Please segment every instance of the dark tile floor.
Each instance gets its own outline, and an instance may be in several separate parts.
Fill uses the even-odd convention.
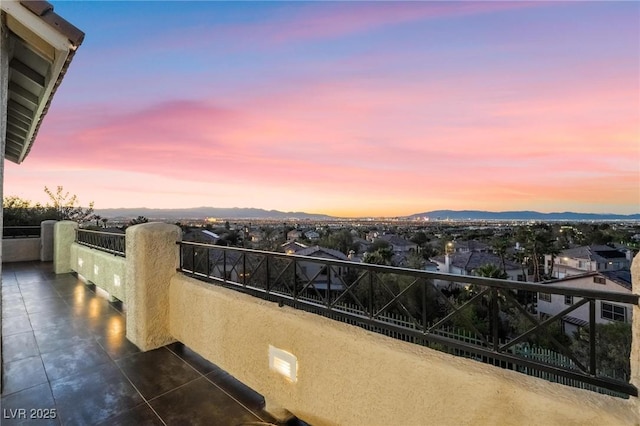
[[[125,319],[120,306],[112,304],[95,293],[94,289],[70,274],[54,275],[51,263],[27,262],[2,265],[2,390],[0,420],[1,425],[27,424],[80,425],[102,424],[107,425],[258,425],[276,423],[263,409],[264,399],[222,370],[180,343],[175,343],[143,354],[125,338]],[[294,419],[289,425],[305,424]]]

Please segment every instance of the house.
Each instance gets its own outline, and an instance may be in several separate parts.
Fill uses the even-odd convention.
[[[304,232],[304,237],[309,240],[314,241],[318,240],[320,239],[320,235],[318,232],[311,230],[309,231]]]
[[[392,249],[394,253],[406,253],[417,250],[418,245],[399,236],[394,234],[386,234],[379,237],[379,239],[388,242]]]
[[[545,273],[549,274],[553,268],[553,277],[558,278],[595,271],[612,271],[629,269],[631,263],[627,256],[627,254],[613,247],[602,245],[592,245],[590,246],[582,246],[564,250],[554,257],[550,255],[545,255]]]
[[[191,229],[183,233],[183,241],[195,242],[212,244],[216,244],[220,239],[219,235],[207,229],[195,228],[196,229]]]
[[[300,239],[302,236],[303,235],[301,231],[295,229],[290,231],[287,234],[287,239],[288,241],[292,241],[298,239]]]
[[[437,271],[459,275],[477,275],[477,269],[485,265],[490,264],[502,269],[502,259],[495,254],[472,251],[461,253],[454,253],[450,255],[444,255],[435,257],[429,260],[437,265]],[[522,274],[522,266],[516,263],[505,259],[505,271],[508,280],[526,281]],[[452,283],[448,281],[440,282],[442,280],[436,280],[436,285],[447,286]]]
[[[324,265],[319,262],[309,262],[299,261],[298,278],[305,283],[313,279],[313,286],[319,290],[326,290],[329,288],[336,290],[340,290],[344,289],[342,278],[346,272],[346,268],[339,266]],[[323,259],[347,261],[350,260],[345,254],[339,251],[319,246],[312,246],[294,253],[297,255]]]
[[[362,253],[365,252],[371,247],[372,243],[368,240],[357,237],[353,237],[353,243],[358,245],[358,253]]]
[[[250,241],[254,243],[263,241],[265,235],[263,231],[258,230],[254,230],[249,232],[249,237]]]
[[[544,284],[573,288],[616,292],[629,294],[632,292],[631,275],[630,270],[619,270],[615,271],[595,271],[572,275],[559,279],[544,282]],[[622,322],[631,323],[633,306],[627,304],[604,301],[598,301],[596,305],[596,324],[606,324],[618,321]],[[579,301],[577,297],[543,293],[538,293],[538,300],[537,307],[540,318],[544,319],[555,315],[561,312],[571,305]],[[565,333],[572,335],[581,327],[589,324],[589,306],[586,304],[562,317],[562,327]]]
[[[380,231],[375,230],[373,231],[369,231],[366,235],[366,239],[368,242],[372,242],[376,239],[383,235],[384,233]]]
[[[295,254],[299,251],[308,248],[308,246],[304,244],[300,243],[296,241],[289,241],[281,245],[281,249],[287,254]]]
[[[469,240],[467,241],[453,241],[453,251],[457,253],[464,253],[473,252],[486,253],[490,252],[490,247],[489,245],[476,240]]]

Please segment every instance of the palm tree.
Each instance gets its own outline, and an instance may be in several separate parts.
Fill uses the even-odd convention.
[[[551,260],[549,268],[548,277],[548,278],[552,278],[553,276],[553,271],[555,262],[555,258],[560,254],[560,250],[558,246],[557,241],[552,241],[550,245],[548,246],[545,254],[546,254],[551,256]]]
[[[504,237],[496,237],[492,242],[492,246],[494,251],[500,258],[501,262],[502,272],[506,273],[506,269],[505,260],[506,255],[509,244],[508,240]]]
[[[502,279],[507,279],[508,275],[499,267],[494,264],[490,264],[488,263],[477,268],[475,271],[478,276],[489,278]]]
[[[513,253],[513,260],[521,265],[522,271],[522,275],[524,279],[524,281],[528,281],[527,280],[528,273],[527,275],[528,259],[526,253],[523,251],[519,250]]]

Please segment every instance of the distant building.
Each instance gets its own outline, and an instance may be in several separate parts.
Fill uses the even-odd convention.
[[[312,231],[308,231],[304,232],[304,237],[309,240],[313,241],[318,240],[320,239],[320,235],[318,232],[311,230]]]
[[[296,254],[297,252],[302,250],[308,248],[308,246],[304,244],[300,243],[296,241],[289,241],[281,245],[281,249],[287,254]]]
[[[467,241],[453,241],[453,251],[457,253],[464,253],[473,252],[486,253],[490,252],[490,247],[489,245],[476,240],[469,240]]]
[[[477,269],[485,265],[490,264],[502,269],[502,261],[500,257],[490,253],[470,251],[462,253],[454,253],[450,255],[439,256],[429,259],[437,265],[437,271],[459,275],[469,275],[473,276],[477,275]],[[523,277],[521,265],[505,259],[505,272],[509,280],[525,281],[525,277]],[[447,280],[446,285],[450,284]],[[435,283],[441,285],[444,283]]]
[[[354,237],[352,242],[358,246],[358,250],[357,251],[358,253],[362,253],[366,251],[371,247],[372,243],[364,239],[358,237]]]
[[[213,232],[205,229],[199,228],[195,228],[184,232],[183,237],[183,241],[194,242],[202,243],[215,244],[220,240],[220,236]]]
[[[394,253],[406,253],[417,250],[418,245],[399,236],[394,234],[387,234],[379,237],[379,239],[388,242],[392,249]]]
[[[302,232],[298,230],[292,230],[287,233],[287,240],[289,241],[293,241],[302,237]]]
[[[589,246],[584,246],[568,249],[561,252],[553,259],[553,278],[562,278],[573,275],[581,274],[585,272],[625,270],[630,268],[630,261],[627,254],[615,248],[604,245],[593,245]],[[545,273],[550,274],[552,258],[550,255],[545,255]]]
[[[342,278],[346,272],[346,268],[342,266],[328,265],[324,265],[319,262],[309,262],[299,261],[299,269],[297,272],[298,278],[305,282],[313,279],[313,286],[318,290],[328,290],[326,289],[340,290],[344,289],[344,284]],[[345,254],[339,251],[319,246],[313,246],[299,251],[295,253],[296,255],[324,259],[348,261],[349,259]]]
[[[264,239],[264,232],[263,232],[259,230],[254,230],[249,232],[249,237],[251,242],[255,243],[260,242]]]

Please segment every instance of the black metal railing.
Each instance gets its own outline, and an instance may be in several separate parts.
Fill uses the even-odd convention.
[[[125,234],[89,230],[81,229],[77,229],[75,241],[79,244],[119,256],[126,257],[126,245]]]
[[[637,390],[621,372],[629,369],[622,366],[615,371],[597,360],[596,301],[638,305],[638,296],[633,294],[570,288],[557,286],[431,272],[409,269],[217,246],[180,241],[180,271],[202,280],[238,290],[252,295],[345,322],[390,336],[561,383],[621,396],[638,394]],[[563,320],[583,306],[588,307],[587,339],[573,339],[561,330]],[[541,319],[536,310],[538,292],[572,297],[572,303],[552,316]]]
[[[3,227],[3,238],[7,239],[20,238],[40,238],[41,234],[41,226],[9,226]]]

